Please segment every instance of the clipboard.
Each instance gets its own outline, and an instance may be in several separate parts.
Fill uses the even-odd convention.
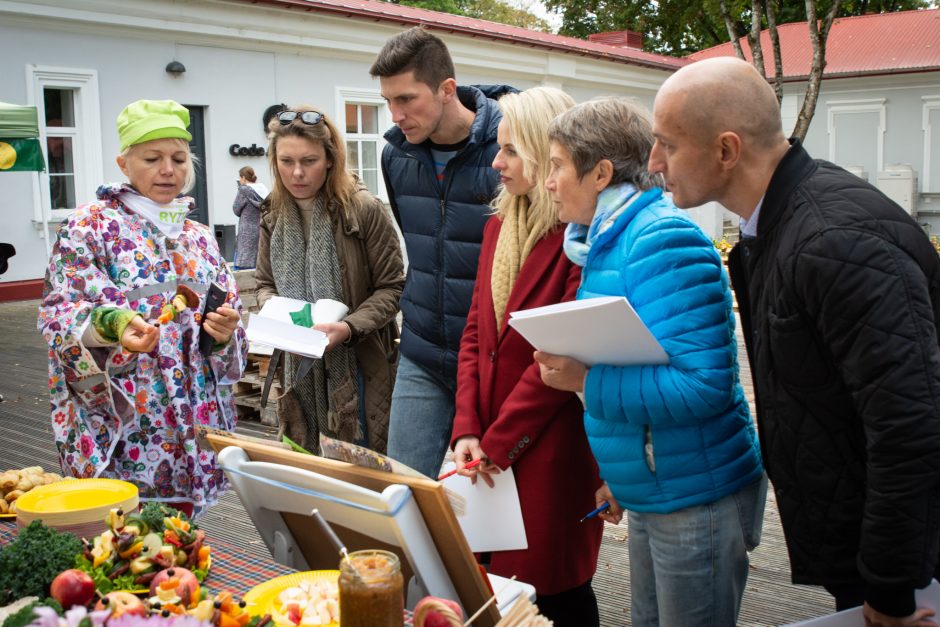
[[[669,363],[668,355],[624,296],[594,298],[572,301],[510,313],[509,324],[537,349],[544,352],[574,358],[588,366],[599,364],[618,366],[645,365],[664,365]]]

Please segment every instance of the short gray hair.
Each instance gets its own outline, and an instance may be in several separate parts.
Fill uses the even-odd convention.
[[[647,164],[654,141],[650,116],[645,107],[633,100],[621,98],[603,97],[582,103],[557,116],[548,127],[549,139],[564,147],[570,154],[579,178],[584,176],[602,160],[607,159],[613,164],[613,174],[610,184],[631,183],[642,191],[655,186],[654,179],[647,170]]]

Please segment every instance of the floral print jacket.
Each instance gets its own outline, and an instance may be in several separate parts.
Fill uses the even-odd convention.
[[[194,503],[197,513],[213,503],[226,486],[214,453],[199,446],[193,428],[198,425],[232,431],[236,421],[231,386],[241,377],[247,357],[247,340],[241,323],[227,345],[215,347],[207,360],[198,350],[201,313],[208,284],[216,282],[230,293],[229,304],[242,311],[234,278],[221,255],[213,235],[206,226],[187,220],[178,239],[170,239],[144,218],[130,211],[118,198],[131,189],[125,185],[106,185],[98,189],[98,201],[79,207],[60,228],[47,271],[38,324],[48,344],[52,425],[63,469],[77,477],[110,477],[130,481],[139,487],[141,500]],[[175,293],[176,282],[186,284],[200,294],[200,304],[161,326],[158,347],[150,353],[131,353],[118,344],[101,347],[86,346],[81,342],[94,308],[103,306],[133,309],[152,325]]]

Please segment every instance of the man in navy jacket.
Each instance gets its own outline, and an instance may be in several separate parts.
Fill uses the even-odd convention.
[[[388,143],[382,155],[383,173],[392,208],[403,235],[409,264],[401,304],[403,323],[398,372],[392,399],[388,449],[389,456],[431,477],[437,477],[450,439],[455,403],[457,354],[472,295],[484,225],[491,213],[489,205],[496,192],[499,174],[490,167],[497,151],[496,132],[501,115],[494,99],[512,87],[458,87],[450,54],[442,40],[418,26],[393,37],[384,45],[369,73],[378,77],[395,126],[384,135]]]

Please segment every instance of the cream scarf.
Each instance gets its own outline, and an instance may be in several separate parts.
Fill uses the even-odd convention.
[[[165,205],[159,204],[150,199],[139,194],[129,189],[118,196],[120,202],[133,212],[149,221],[168,238],[177,239],[183,230],[185,218],[190,209],[190,198],[177,198]]]
[[[521,208],[518,205],[502,216],[502,224],[495,249],[491,279],[494,311],[496,318],[497,332],[500,332],[509,297],[521,268],[529,254],[540,239],[534,231],[535,221],[529,207]]]

